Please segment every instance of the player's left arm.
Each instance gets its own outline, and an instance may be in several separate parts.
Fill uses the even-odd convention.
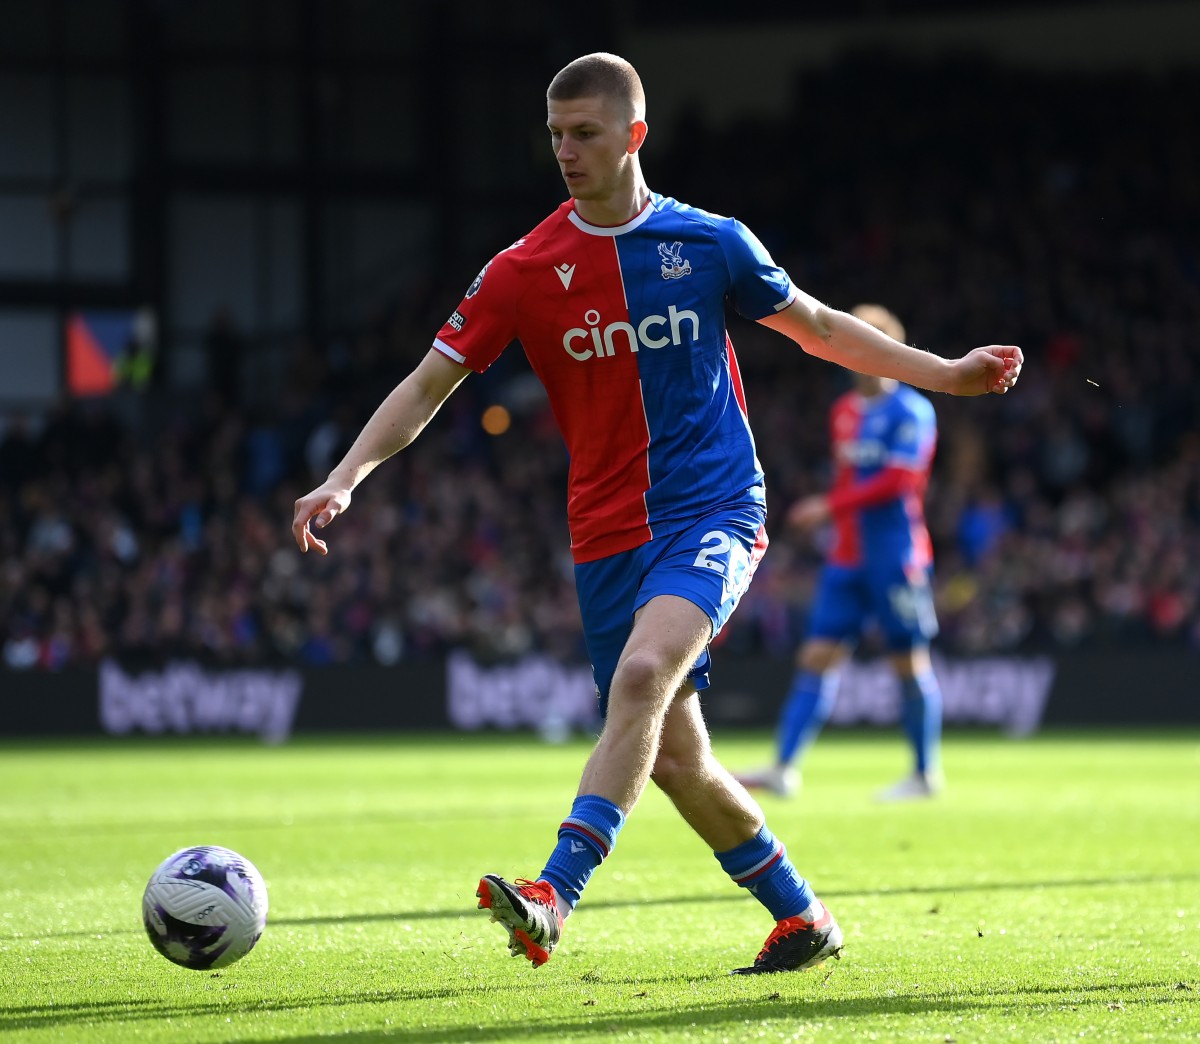
[[[795,297],[786,307],[759,320],[764,325],[789,337],[808,353],[859,372],[895,379],[921,388],[963,396],[972,396],[990,393],[1004,394],[1017,382],[1023,362],[1023,353],[1018,346],[991,345],[974,349],[958,359],[946,359],[896,341],[869,324],[845,312],[830,308],[798,289],[794,289]]]
[[[920,473],[908,467],[893,464],[885,467],[867,478],[832,491],[826,496],[830,513],[835,514],[875,507],[891,501],[901,499],[920,488],[922,477]]]
[[[837,488],[825,494],[814,494],[801,498],[790,507],[787,516],[788,523],[801,529],[810,529],[823,522],[829,517],[870,508],[905,497],[921,488],[922,482],[921,473],[903,465],[888,465],[868,478]]]

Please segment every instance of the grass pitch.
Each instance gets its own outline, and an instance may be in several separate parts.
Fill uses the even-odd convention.
[[[843,959],[802,974],[730,978],[728,969],[751,961],[771,926],[768,914],[732,884],[659,793],[648,791],[570,923],[554,959],[540,971],[506,955],[503,930],[474,908],[479,875],[535,876],[569,805],[589,744],[550,746],[525,736],[298,739],[280,748],[216,738],[201,741],[7,742],[0,747],[0,1040],[113,1042],[406,1041],[776,1040],[957,1042],[1200,1039],[1200,733],[1046,735],[1018,742],[975,733],[950,734],[944,753],[950,788],[934,803],[877,806],[872,793],[904,773],[906,754],[898,735],[829,733],[817,744],[800,800],[763,799],[769,822],[839,919],[848,937]],[[216,973],[174,967],[154,951],[140,927],[140,896],[149,873],[168,853],[190,844],[222,844],[250,857],[268,880],[271,914],[264,940],[241,962]],[[770,749],[766,734],[718,734],[717,751],[734,768],[759,764]]]

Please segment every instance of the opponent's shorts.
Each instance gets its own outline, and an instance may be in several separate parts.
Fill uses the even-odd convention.
[[[616,665],[631,632],[635,612],[659,595],[674,595],[692,602],[709,616],[715,637],[721,630],[747,588],[768,543],[764,526],[765,512],[757,506],[748,506],[715,511],[682,531],[655,538],[637,548],[575,567],[575,578],[585,637],[598,693],[601,716],[606,714],[609,691]],[[708,687],[710,658],[707,646],[687,676],[698,691]]]
[[[887,565],[849,566],[827,565],[823,568],[810,614],[806,637],[844,642],[857,640],[872,619],[879,625],[887,650],[899,652],[928,644],[939,631],[930,583],[931,569],[906,567],[901,562]]]

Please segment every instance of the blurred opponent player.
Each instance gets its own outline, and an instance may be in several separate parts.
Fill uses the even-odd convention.
[[[582,620],[605,724],[544,868],[534,881],[483,875],[476,888],[479,904],[506,928],[510,952],[544,965],[557,945],[564,922],[652,778],[711,850],[721,868],[768,910],[775,925],[754,961],[739,973],[779,972],[808,968],[841,951],[842,932],[766,825],[760,807],[713,755],[697,692],[708,686],[709,645],[743,594],[766,545],[763,474],[756,457],[736,361],[725,326],[725,304],[785,335],[818,357],[953,394],[1005,393],[1018,379],[1023,355],[1015,346],[988,346],[951,361],[905,346],[846,313],[829,309],[795,287],[746,226],[649,191],[637,156],[647,134],[643,88],[634,67],[612,54],[579,57],[556,74],[547,91],[547,128],[570,199],[484,267],[417,367],[387,396],[323,484],[296,502],[292,531],[301,550],[329,551],[309,526],[324,527],[349,507],[354,488],[382,461],[410,444],[469,372],[486,370],[512,340],[518,340],[547,392],[570,457],[568,511]]]
[[[830,412],[830,435],[835,472],[831,492],[800,499],[789,511],[788,522],[805,530],[832,519],[833,537],[811,609],[806,638],[797,655],[797,668],[778,723],[775,763],[766,769],[738,776],[742,784],[788,797],[800,787],[800,762],[833,710],[840,678],[840,666],[871,621],[880,629],[901,689],[901,721],[915,758],[912,774],[879,795],[883,801],[930,797],[940,789],[941,694],[930,660],[929,643],[938,630],[930,586],[932,548],[924,517],[923,500],[938,438],[935,411],[928,399],[898,381],[854,373],[854,389],[838,398]],[[900,341],[906,337],[900,321],[884,307],[869,304],[856,307],[850,313]]]

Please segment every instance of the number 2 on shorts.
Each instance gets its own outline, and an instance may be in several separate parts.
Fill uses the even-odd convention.
[[[693,564],[694,566],[711,569],[724,575],[726,571],[726,557],[730,551],[731,543],[729,536],[725,533],[720,531],[712,531],[704,535],[701,541],[702,547]]]

